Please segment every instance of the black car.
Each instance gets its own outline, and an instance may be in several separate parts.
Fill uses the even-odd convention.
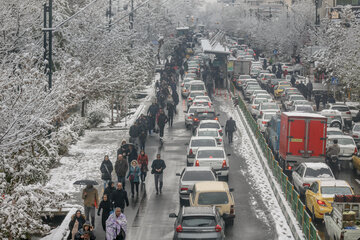
[[[182,207],[178,215],[174,213],[169,214],[169,218],[176,218],[174,226],[174,240],[189,239],[204,239],[221,240],[225,239],[224,226],[225,226],[224,222],[215,206],[213,207]]]
[[[218,120],[218,118],[219,114],[216,114],[214,110],[204,109],[200,109],[196,111],[193,116],[192,128],[193,132],[194,133],[197,127],[198,127],[201,120]]]

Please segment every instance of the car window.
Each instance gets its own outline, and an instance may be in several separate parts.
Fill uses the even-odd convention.
[[[255,99],[254,104],[259,104],[263,102],[268,102],[268,100],[264,98],[265,99],[262,98],[258,98],[260,99]]]
[[[315,182],[311,185],[310,189],[312,192],[317,193],[318,191],[318,184],[319,183]]]
[[[193,91],[190,95],[190,97],[195,98],[193,97],[200,96],[204,95],[204,93],[200,92],[196,92],[195,94]]]
[[[198,204],[201,205],[211,205],[224,204],[228,204],[229,201],[228,196],[226,192],[202,192],[204,193],[200,193],[198,199]]]
[[[191,141],[191,147],[207,147],[216,146],[215,140],[213,139],[195,139]]]
[[[199,118],[215,118],[215,113],[213,112],[198,112],[197,115]]]
[[[314,112],[313,108],[310,106],[297,106],[296,109],[297,111],[310,112]]]
[[[353,194],[350,188],[348,187],[331,186],[327,186],[325,187],[321,187],[321,193],[324,194],[328,194],[345,195],[351,195]]]
[[[191,91],[200,91],[205,90],[205,89],[204,85],[200,84],[196,85],[191,85]]]
[[[342,135],[344,134],[340,131],[327,131],[327,135],[329,136],[330,135]]]
[[[332,178],[333,176],[333,175],[329,168],[314,168],[316,169],[311,168],[307,168],[305,173],[305,177],[318,178]]]
[[[202,108],[190,108],[188,113],[194,113],[198,110]]]
[[[273,109],[278,110],[278,106],[275,104],[270,104],[268,105],[262,105],[261,109],[264,110],[269,110]]]
[[[200,150],[202,151],[198,151],[197,159],[198,158],[225,158],[224,153],[222,150]]]
[[[353,129],[353,131],[360,131],[360,125],[355,125]]]
[[[214,128],[219,129],[220,128],[219,124],[215,123],[202,123],[200,126],[200,128]]]
[[[182,179],[182,181],[214,181],[216,180],[213,174],[209,171],[186,171]]]
[[[182,227],[203,227],[216,226],[216,221],[215,216],[187,216],[182,218],[182,224],[181,222]]]
[[[265,114],[264,117],[265,120],[269,120],[274,116],[276,115],[273,114]]]
[[[338,138],[338,144],[341,145],[354,145],[354,140],[350,138]]]
[[[333,106],[332,108],[333,110],[337,110],[343,112],[349,111],[349,108],[346,106]]]
[[[198,136],[207,136],[216,137],[218,136],[218,132],[216,131],[199,131],[198,134]]]

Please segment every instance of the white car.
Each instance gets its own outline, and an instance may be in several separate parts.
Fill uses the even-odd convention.
[[[194,100],[202,100],[210,102],[212,102],[209,96],[196,96]]]
[[[257,98],[264,98],[268,100],[268,102],[275,102],[275,101],[271,95],[267,93],[263,94],[265,93],[259,93],[261,94],[257,94],[256,97]]]
[[[360,142],[360,123],[356,123],[356,125],[355,123],[352,129],[352,136],[356,144],[359,144]]]
[[[261,89],[257,90],[255,90],[250,97],[250,101],[251,101],[255,98],[257,98],[255,97],[259,94],[267,94],[269,93],[265,90]]]
[[[189,87],[190,93],[194,91],[201,91],[206,92],[206,88],[204,82],[200,80],[194,80],[190,82],[190,89]]]
[[[263,113],[267,112],[271,112],[280,113],[281,112],[279,107],[277,103],[261,103],[259,107],[259,111],[258,115],[256,115],[257,118],[261,117],[263,114]]]
[[[300,112],[313,113],[315,112],[312,106],[308,105],[295,105],[294,110],[296,112]]]
[[[352,118],[355,118],[360,109],[360,103],[358,102],[346,102],[344,103],[348,106],[351,113]]]
[[[262,116],[262,117],[257,120],[257,122],[259,126],[261,132],[265,132],[266,129],[269,121],[270,121],[272,117],[276,115],[276,113],[274,112],[265,112]]]
[[[284,104],[286,109],[286,110],[290,110],[292,106],[294,101],[301,100],[306,100],[303,95],[297,94],[296,94],[289,96],[289,98],[287,102],[286,100]]]
[[[327,109],[334,110],[336,110],[340,112],[343,119],[345,123],[346,124],[350,125],[352,120],[352,116],[349,107],[344,104],[340,103],[334,103],[336,104],[331,103],[329,104],[327,104]]]
[[[202,137],[214,137],[216,139],[218,147],[219,146],[223,146],[223,138],[219,131],[215,128],[198,128],[196,132],[195,136]]]
[[[230,156],[230,154],[226,154],[224,149],[220,147],[215,148],[211,147],[199,147],[197,153],[195,157],[194,165],[195,167],[199,166],[204,167],[202,166],[206,166],[210,167],[216,172],[219,179],[222,178],[227,181],[228,180],[229,168],[229,161],[227,157],[228,156]]]
[[[200,96],[204,96],[206,95],[204,91],[193,91],[188,95],[187,102],[187,107],[190,107],[192,103],[192,101],[196,98],[194,97]]]
[[[211,101],[199,99],[200,98],[196,97],[195,98],[193,101],[191,106],[201,106],[206,107],[213,108],[213,105]]]
[[[217,129],[221,136],[222,134],[223,136],[223,132],[221,124],[217,121],[219,120],[201,120],[199,124],[199,128],[213,128]]]
[[[294,187],[300,194],[300,195],[304,195],[307,187],[311,187],[312,183],[318,180],[335,180],[335,178],[329,166],[325,163],[316,163],[308,162],[306,163],[301,163],[292,173],[292,179]]]
[[[250,111],[252,115],[252,116],[256,116],[259,115],[259,111],[258,109],[260,104],[264,102],[269,102],[268,99],[264,98],[255,98],[250,104]]]
[[[193,106],[195,107],[190,107],[186,113],[185,116],[185,124],[186,128],[188,128],[192,125],[193,121],[192,116],[193,118],[194,113],[199,109],[210,109],[207,107],[201,107]]]
[[[358,152],[358,150],[354,140],[351,136],[345,135],[330,135],[329,137],[328,135],[326,146],[327,148],[332,145],[333,145],[333,140],[336,139],[338,140],[338,144],[340,148],[340,152],[338,157],[340,161],[352,162],[352,156]]]
[[[187,166],[193,166],[195,156],[199,147],[217,147],[218,145],[216,139],[213,137],[203,137],[193,136],[190,140],[189,144],[186,145],[188,145],[187,152]]]

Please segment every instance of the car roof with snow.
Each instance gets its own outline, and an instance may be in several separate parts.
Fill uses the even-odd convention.
[[[329,167],[326,163],[318,162],[306,162],[304,163],[303,164],[303,165],[309,168],[314,169],[329,168]]]
[[[218,123],[220,126],[220,122],[219,124],[218,120],[202,120],[201,119],[200,124],[205,123]]]
[[[349,139],[353,139],[353,137],[349,135],[331,135],[327,137],[329,138],[327,139],[341,139],[339,138],[346,139],[344,138]]]
[[[337,116],[335,115],[341,116],[341,112],[337,110],[326,109],[324,111],[323,109],[320,113],[321,115],[328,116],[333,115]]]
[[[320,184],[323,187],[328,187],[326,186],[330,187],[332,186],[343,187],[350,187],[350,185],[344,180],[319,180]]]

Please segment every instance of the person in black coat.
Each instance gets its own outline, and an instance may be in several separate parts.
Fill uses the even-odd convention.
[[[127,158],[129,165],[129,167],[132,160],[137,160],[138,155],[137,151],[133,145],[129,145],[129,152]]]
[[[172,128],[173,123],[173,119],[176,112],[175,107],[172,103],[168,102],[170,103],[167,104],[168,116],[169,122],[168,120],[169,126],[171,126]]]
[[[111,181],[112,177],[113,165],[111,161],[109,160],[109,156],[107,155],[105,155],[103,162],[102,162],[100,167],[101,175],[101,179],[103,180],[104,184],[104,189],[106,188],[107,184]]]
[[[163,110],[164,109],[160,109],[160,113],[158,117],[158,122],[157,122],[159,127],[160,133],[160,135],[159,133],[161,139],[162,139],[164,134],[164,130],[165,126],[168,121],[168,117],[165,114]]]
[[[139,126],[137,122],[136,122],[130,127],[129,132],[130,137],[129,142],[131,143],[135,143],[137,136],[138,138],[139,130]]]
[[[321,99],[321,95],[320,94],[316,94],[314,98],[315,98],[316,107],[316,111],[319,111],[320,103]]]
[[[114,208],[118,208],[117,207],[121,208],[121,212],[124,213],[125,205],[126,203],[126,206],[129,206],[129,202],[128,198],[127,193],[122,187],[122,183],[120,181],[117,185],[117,189],[112,193],[111,197],[111,201],[112,203]]]
[[[307,87],[307,91],[310,99],[311,100],[312,93],[313,89],[313,85],[311,81],[309,81],[306,86]]]
[[[226,133],[228,137],[229,142],[231,145],[233,138],[233,132],[236,131],[237,127],[236,128],[236,123],[232,118],[231,116],[230,119],[226,121],[225,130]]]
[[[323,93],[322,98],[322,102],[324,110],[327,103],[328,99],[327,93]]]
[[[81,210],[77,210],[75,214],[73,215],[69,224],[69,228],[70,232],[67,239],[72,239],[73,232],[75,238],[75,234],[82,228],[86,221],[85,217],[81,212]],[[78,223],[78,225],[77,230],[76,228],[74,232],[73,230],[76,220]]]
[[[111,211],[113,210],[113,206],[110,200],[110,199],[107,194],[104,194],[103,199],[100,203],[98,210],[98,216],[100,216],[100,212],[102,208],[103,212],[102,210],[102,226],[104,231],[106,231],[106,220],[107,220],[109,216]]]
[[[114,182],[110,181],[108,184],[108,185],[104,191],[104,195],[106,194],[108,196],[109,200],[111,200],[111,196],[112,194],[116,189],[114,186]]]
[[[145,145],[147,136],[147,132],[148,131],[144,130],[140,133],[139,138],[140,146],[140,150],[145,150]]]
[[[295,87],[296,79],[294,74],[292,74],[291,78],[290,82],[291,80],[291,84],[294,88]]]

